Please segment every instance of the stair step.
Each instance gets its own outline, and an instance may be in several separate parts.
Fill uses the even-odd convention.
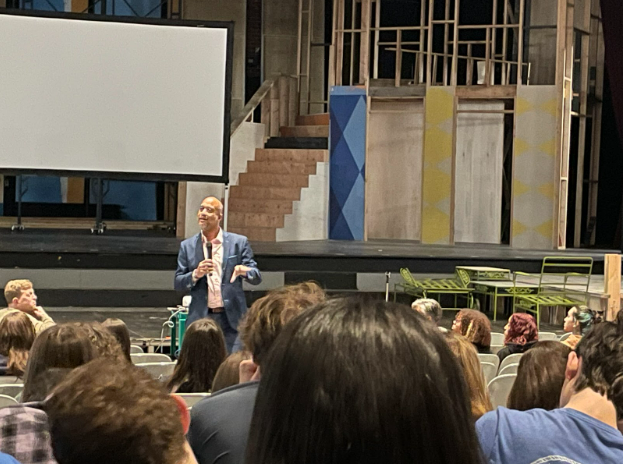
[[[293,205],[291,200],[258,199],[230,198],[229,203],[229,212],[242,212],[276,214],[291,214],[293,210]]]
[[[301,189],[297,188],[269,187],[243,186],[231,186],[230,198],[261,199],[267,199],[288,200],[292,201],[299,200]]]
[[[328,139],[324,137],[272,137],[266,142],[265,147],[268,148],[287,148],[310,149],[328,149]]]
[[[329,125],[303,125],[305,126],[300,126],[280,127],[280,135],[283,137],[329,137]]]
[[[250,173],[241,173],[239,177],[238,185],[245,186],[274,187],[279,187],[302,188],[308,187],[308,175],[289,174],[276,176],[272,173]]]
[[[328,126],[330,119],[328,113],[322,113],[318,114],[313,114],[297,116],[296,121],[296,126],[311,125],[323,125]]]
[[[255,161],[247,161],[247,173],[262,173],[275,175],[276,174],[310,175],[316,174],[316,164],[302,163],[298,163],[286,161]]]
[[[276,228],[254,227],[232,227],[229,231],[246,236],[250,241],[263,241],[272,242],[276,241]]]
[[[260,161],[282,161],[312,164],[328,161],[328,151],[324,150],[310,150],[288,149],[256,149],[255,160]]]
[[[229,211],[228,227],[256,227],[279,228],[284,227],[284,214],[278,214],[239,212],[233,212]]]

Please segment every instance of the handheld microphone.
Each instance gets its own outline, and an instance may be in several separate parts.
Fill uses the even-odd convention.
[[[213,247],[212,243],[208,241],[206,248],[207,248],[207,259],[210,259],[211,261],[213,254]],[[212,272],[210,272],[209,275],[210,277],[212,274]]]

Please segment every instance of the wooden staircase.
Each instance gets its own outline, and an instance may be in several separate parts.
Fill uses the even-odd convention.
[[[293,202],[300,199],[302,189],[308,187],[310,175],[316,174],[316,162],[328,162],[328,149],[318,149],[296,148],[294,141],[291,148],[268,148],[256,149],[255,160],[248,162],[246,172],[240,174],[238,184],[230,188],[228,230],[247,236],[251,241],[276,241],[276,230],[284,226],[285,215],[293,213]],[[296,126],[279,128],[281,137],[306,138],[329,137],[329,114],[315,114],[297,117]]]

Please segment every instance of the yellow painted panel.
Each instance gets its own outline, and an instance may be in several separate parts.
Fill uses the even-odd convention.
[[[554,184],[551,184],[547,183],[549,184],[544,184],[540,186],[539,185],[538,191],[543,195],[550,199],[554,200],[555,190],[556,188]]]
[[[520,222],[514,219],[513,224],[513,236],[515,237],[522,234],[528,230],[529,229]]]
[[[534,229],[538,232],[538,233],[544,237],[549,238],[552,236],[553,230],[553,221],[549,220]]]
[[[437,125],[453,117],[454,97],[454,88],[438,88],[432,87],[427,90],[426,97],[426,123],[430,125]]]
[[[517,138],[515,138],[514,143],[514,154],[515,156],[519,156],[528,151],[532,148],[530,144],[524,140]]]
[[[449,215],[433,207],[425,207],[423,213],[425,226],[422,232],[422,239],[423,243],[449,243],[449,225],[450,219]]]
[[[518,180],[515,180],[513,186],[513,193],[515,197],[517,197],[526,193],[530,191],[530,187],[526,185]]]
[[[425,162],[432,166],[449,158],[452,156],[452,135],[439,129],[440,128],[434,126],[426,130],[425,135]]]

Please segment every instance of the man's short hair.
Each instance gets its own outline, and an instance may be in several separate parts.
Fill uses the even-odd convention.
[[[250,351],[256,364],[261,365],[262,361],[277,337],[288,322],[303,311],[325,300],[324,291],[314,282],[305,282],[299,284],[283,287],[272,291],[262,298],[256,300],[250,308],[241,324],[240,331],[241,339],[246,350]]]
[[[26,279],[21,279],[19,280],[12,280],[7,283],[4,290],[4,294],[7,305],[11,304],[14,298],[20,298],[21,293],[34,287],[31,281]]]
[[[58,464],[176,464],[185,455],[184,434],[179,411],[175,402],[158,382],[152,379],[147,372],[128,363],[112,364],[109,360],[98,359],[76,369],[57,387],[46,403],[45,409],[48,413],[52,448]]]
[[[415,300],[412,304],[412,309],[419,310],[427,315],[434,322],[438,324],[442,317],[442,310],[441,306],[438,301],[433,299],[425,298]]]
[[[582,361],[581,372],[574,389],[578,392],[586,388],[590,388],[598,393],[607,395],[608,399],[614,403],[619,421],[623,419],[623,318],[619,318],[617,322],[603,322],[595,326],[587,335],[583,336],[576,348],[577,355]]]

